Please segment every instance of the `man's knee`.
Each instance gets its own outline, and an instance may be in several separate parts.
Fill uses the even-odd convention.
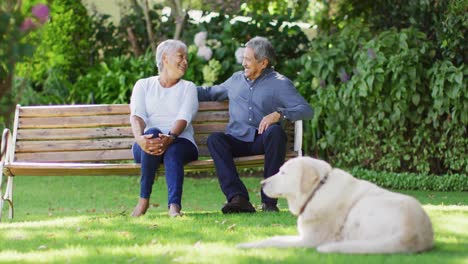
[[[223,141],[225,141],[225,134],[221,132],[215,132],[210,135],[207,140],[207,144],[209,148],[217,146]]]
[[[286,140],[286,134],[282,127],[278,124],[274,124],[269,127],[268,128],[264,133],[265,133],[265,138],[270,139],[274,138],[276,140]]]

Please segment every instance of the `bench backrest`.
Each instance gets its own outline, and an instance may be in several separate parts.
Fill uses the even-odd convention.
[[[25,107],[17,106],[15,117],[15,126],[13,131],[14,155],[11,161],[20,162],[120,162],[124,161],[133,162],[131,147],[134,141],[129,121],[129,104],[115,104],[110,105],[29,106]],[[192,123],[195,131],[195,139],[199,148],[200,156],[210,156],[206,144],[207,137],[214,132],[224,131],[229,118],[227,102],[200,102],[198,114]],[[285,128],[288,135],[288,150],[293,151],[294,145],[294,123],[287,122]]]

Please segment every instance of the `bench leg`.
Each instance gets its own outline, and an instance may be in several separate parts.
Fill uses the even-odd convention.
[[[0,221],[1,221],[3,213],[3,209],[5,202],[7,202],[9,206],[9,219],[12,220],[14,216],[13,195],[13,178],[12,176],[8,176],[8,178],[4,195],[2,194],[3,176],[3,172],[1,172],[0,177]]]
[[[4,204],[3,195],[3,187],[2,189],[3,181],[3,159],[0,163],[0,221],[2,220],[3,208]]]

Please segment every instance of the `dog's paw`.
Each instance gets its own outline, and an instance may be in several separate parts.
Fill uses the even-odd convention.
[[[319,246],[316,247],[317,252],[324,253],[329,253],[336,252],[338,251],[336,243],[326,243],[328,244],[323,244]]]
[[[242,249],[253,248],[257,247],[257,244],[255,243],[239,243],[241,244],[237,244],[236,247]]]

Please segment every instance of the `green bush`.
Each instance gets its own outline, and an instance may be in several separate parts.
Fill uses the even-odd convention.
[[[56,104],[65,103],[64,99],[68,98],[69,90],[72,85],[79,77],[85,73],[92,64],[91,50],[91,43],[89,40],[92,34],[91,27],[91,21],[87,14],[87,11],[80,1],[66,0],[55,0],[51,6],[51,21],[43,29],[40,36],[31,34],[30,42],[38,43],[37,49],[32,59],[18,67],[18,76],[30,78],[33,89],[41,93],[41,96],[48,98],[39,101],[46,101],[50,104]]]
[[[148,51],[144,56],[134,58],[122,56],[112,58],[97,65],[93,68],[85,75],[81,76],[75,84],[71,88],[67,103],[91,103],[102,104],[125,103],[129,103],[132,90],[135,83],[138,79],[148,77],[154,75],[157,70],[155,65],[154,56]]]
[[[389,171],[411,171],[441,173],[449,171],[463,173],[467,172],[466,148],[468,141],[466,134],[468,97],[466,97],[463,79],[467,76],[463,66],[455,67],[448,61],[434,61],[435,49],[424,33],[411,28],[398,31],[394,29],[385,31],[371,38],[365,25],[350,23],[332,36],[320,36],[313,41],[311,51],[301,59],[305,67],[298,76],[297,85],[302,93],[308,98],[315,109],[315,117],[306,129],[305,145],[308,153],[315,153],[334,161],[344,167],[359,166],[371,169]]]
[[[308,48],[309,42],[303,31],[296,25],[289,24],[289,14],[282,15],[258,14],[253,13],[250,20],[246,21],[238,18],[237,16],[220,13],[218,16],[212,17],[208,21],[197,24],[192,23],[188,25],[184,34],[184,40],[188,43],[193,42],[193,37],[197,32],[204,31],[208,32],[208,39],[213,39],[221,44],[213,48],[213,58],[220,62],[222,67],[218,80],[215,84],[222,82],[231,76],[233,72],[244,69],[236,61],[235,52],[238,48],[243,46],[247,41],[256,36],[262,36],[268,38],[275,48],[277,55],[277,63],[274,68],[291,79],[295,78],[300,66],[291,62],[305,53]]]
[[[416,28],[426,34],[427,38],[436,46],[436,59],[449,59],[454,65],[459,66],[468,60],[467,43],[464,39],[468,34],[468,2],[465,0],[447,0],[443,1],[435,0],[347,0],[338,2],[338,11],[332,17],[334,24],[345,24],[348,19],[361,18],[372,26],[373,31],[378,32],[393,28],[402,29],[410,27]]]
[[[354,177],[372,182],[384,188],[403,190],[414,190],[437,191],[453,191],[464,192],[468,191],[468,176],[461,174],[453,174],[440,176],[434,175],[424,175],[413,173],[402,173],[380,172],[360,168],[356,168],[349,171]]]
[[[141,56],[150,46],[147,30],[146,23],[142,9],[136,2],[132,2],[128,8],[123,10],[122,17],[117,25],[112,22],[109,15],[102,14],[95,12],[91,17],[92,21],[93,35],[91,39],[93,52],[97,61],[114,56],[126,55]],[[151,20],[153,32],[156,42],[169,38],[169,34],[173,31],[173,24],[162,21],[167,18],[162,15],[163,6],[155,3],[149,11],[149,15]],[[130,41],[129,31],[131,31],[134,37],[135,45],[134,47]]]

